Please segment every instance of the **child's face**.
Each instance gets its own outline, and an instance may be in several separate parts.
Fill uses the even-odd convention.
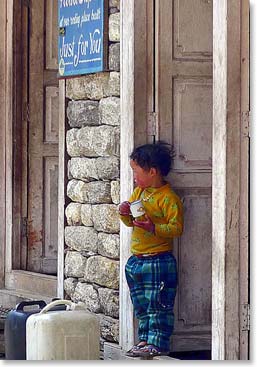
[[[147,170],[139,166],[134,160],[130,160],[130,165],[133,171],[133,174],[134,180],[137,186],[144,188],[151,187],[155,176],[156,176],[156,169],[154,168],[150,168],[150,170]]]

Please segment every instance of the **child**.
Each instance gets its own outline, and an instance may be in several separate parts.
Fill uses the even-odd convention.
[[[119,209],[120,218],[125,225],[133,228],[131,243],[132,256],[128,259],[125,269],[126,277],[130,292],[135,314],[139,322],[138,333],[139,343],[133,347],[125,354],[132,357],[145,356],[154,356],[169,353],[170,341],[174,325],[174,318],[173,309],[177,283],[177,273],[176,260],[172,253],[172,238],[182,235],[183,227],[183,210],[181,201],[172,189],[169,183],[164,180],[171,168],[174,154],[171,146],[164,142],[158,142],[154,144],[146,144],[135,148],[130,157],[130,163],[133,173],[136,187],[129,200],[120,204]],[[145,214],[143,218],[137,219],[133,218],[130,211],[130,203],[140,199],[143,203]]]

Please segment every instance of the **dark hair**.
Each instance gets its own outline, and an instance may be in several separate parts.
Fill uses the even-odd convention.
[[[135,148],[130,155],[130,159],[134,160],[140,167],[146,169],[155,168],[164,176],[168,175],[169,171],[171,170],[173,161],[175,156],[175,152],[173,146],[163,141],[158,141],[153,144],[146,144]]]

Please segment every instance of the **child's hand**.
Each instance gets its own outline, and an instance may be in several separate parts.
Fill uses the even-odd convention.
[[[122,215],[129,215],[131,214],[130,209],[130,202],[126,201],[122,202],[119,206],[119,214]]]
[[[134,220],[133,223],[134,226],[139,227],[149,232],[154,233],[155,231],[155,226],[151,219],[149,218],[147,214],[145,214],[146,221],[140,221]]]

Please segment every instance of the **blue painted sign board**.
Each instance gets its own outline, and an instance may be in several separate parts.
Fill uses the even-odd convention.
[[[108,6],[108,0],[58,0],[58,24],[59,28],[58,43],[58,54],[59,76],[62,77],[73,76],[104,71],[106,68],[108,33],[107,34]]]

